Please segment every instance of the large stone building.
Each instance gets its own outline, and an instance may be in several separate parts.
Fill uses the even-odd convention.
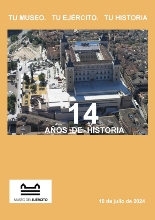
[[[69,92],[74,91],[74,89],[75,83],[80,82],[104,81],[119,82],[120,80],[120,63],[118,59],[117,54],[114,60],[113,59],[107,48],[108,46],[108,38],[103,35],[98,42],[77,42],[73,45],[69,45],[69,44],[65,36],[63,34],[63,38],[61,39],[60,46],[61,50],[60,51],[60,55],[61,65],[62,67],[65,71],[67,90]]]
[[[48,103],[48,107],[49,111],[55,111],[55,119],[73,119],[74,116],[74,112],[69,112],[69,108],[74,105],[75,102],[79,104],[78,114],[81,119],[85,113],[92,103],[96,103],[98,109],[102,108],[106,109],[107,108],[127,108],[131,107],[131,95],[127,88],[123,82],[120,78],[120,63],[117,54],[114,59],[108,50],[108,38],[104,34],[98,41],[82,42],[69,43],[64,34],[60,42],[60,58],[61,66],[64,72],[64,75],[66,79],[66,92],[56,89],[47,88]]]

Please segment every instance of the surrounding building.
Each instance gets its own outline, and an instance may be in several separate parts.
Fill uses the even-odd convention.
[[[128,86],[134,97],[140,92],[146,92],[148,89],[148,81],[144,74],[140,72],[139,73],[137,69],[137,72],[135,72],[131,69],[128,69],[125,71],[124,78],[125,79]]]
[[[124,129],[123,129],[115,115],[110,115],[112,116],[105,116],[99,117],[99,119],[97,125],[99,127],[105,127],[107,130],[107,132],[104,131],[103,133],[101,132],[103,134],[107,134],[113,135],[111,134],[115,135],[117,134],[118,136],[118,134],[122,135],[123,134],[127,134],[126,130]],[[108,133],[108,129],[107,129],[108,127],[110,132]],[[114,128],[114,130],[111,129]]]
[[[139,135],[147,135],[148,133],[148,128],[147,124],[143,118],[141,116],[138,110],[133,108],[130,108],[126,109],[120,109],[119,112],[119,116],[120,122],[121,124],[128,134]]]
[[[56,45],[52,47],[48,47],[47,52],[47,59],[48,59],[55,62],[56,60],[57,62],[60,58],[60,46],[58,45]]]
[[[58,121],[48,118],[46,118],[42,116],[30,114],[18,114],[16,126],[16,134],[27,134],[31,132],[36,132],[40,133],[48,128],[49,128],[49,131],[51,131],[51,127],[53,126],[60,127],[66,127],[68,130],[68,124],[66,122],[62,121]]]
[[[147,122],[148,122],[148,92],[143,92],[139,93],[137,98],[139,105],[140,105],[143,112],[144,117]]]

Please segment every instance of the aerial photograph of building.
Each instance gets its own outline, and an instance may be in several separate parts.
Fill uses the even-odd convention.
[[[7,135],[148,135],[148,30],[8,30],[7,49],[7,77],[8,83],[7,100],[8,108],[7,115]],[[91,117],[97,117],[94,122]]]

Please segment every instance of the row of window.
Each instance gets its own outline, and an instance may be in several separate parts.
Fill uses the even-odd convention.
[[[87,78],[84,77],[82,78],[77,79],[79,78],[75,78],[76,82],[78,80],[88,80],[92,78],[86,77]],[[105,77],[99,76],[101,77],[96,77],[96,79],[110,79],[109,75],[108,77],[104,76]]]
[[[81,78],[77,79],[76,77],[76,81],[80,80],[81,82]],[[98,79],[98,78],[99,77],[95,78]],[[82,79],[85,80],[85,78]],[[86,79],[89,80],[89,78]],[[71,80],[70,83],[72,83]],[[116,80],[117,82],[117,77]],[[109,77],[108,76],[108,78],[109,78]]]
[[[80,58],[96,58],[96,55],[92,56],[93,55],[88,56],[80,55]]]
[[[78,73],[80,74],[76,73],[74,74],[77,75],[89,75],[89,72],[85,73],[87,74],[83,73],[84,74]],[[104,75],[105,74],[107,73],[108,74],[112,72],[109,71],[104,71]],[[102,72],[98,73],[97,71],[96,74],[103,74]]]
[[[115,75],[117,76],[119,74],[116,73]],[[102,79],[102,76],[100,76],[100,79]],[[73,78],[71,76],[68,78]],[[108,79],[110,77],[108,76],[107,76]],[[74,75],[78,75],[77,73]],[[106,78],[106,77],[105,75],[104,78]],[[85,79],[85,78],[86,77],[82,78]],[[89,79],[89,77],[86,78]],[[98,79],[98,77],[95,78]],[[98,74],[97,72],[96,74]],[[102,74],[101,72],[100,74]],[[80,75],[82,74],[78,74]],[[85,75],[84,73],[83,75]],[[88,75],[89,75],[89,74],[88,73]]]
[[[80,69],[83,68],[90,68],[88,67],[93,68],[100,68],[104,67],[107,68],[111,68],[113,66],[109,65],[105,65],[101,66],[103,65],[97,66],[91,65],[93,66],[82,66],[76,67]]]

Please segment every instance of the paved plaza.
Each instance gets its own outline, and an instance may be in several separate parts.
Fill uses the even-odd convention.
[[[24,47],[18,50],[18,51],[14,53],[13,57],[15,58],[13,59],[22,59],[27,58],[25,59],[29,60],[27,59],[34,60],[34,58],[40,58],[40,54],[33,50],[29,47]]]

